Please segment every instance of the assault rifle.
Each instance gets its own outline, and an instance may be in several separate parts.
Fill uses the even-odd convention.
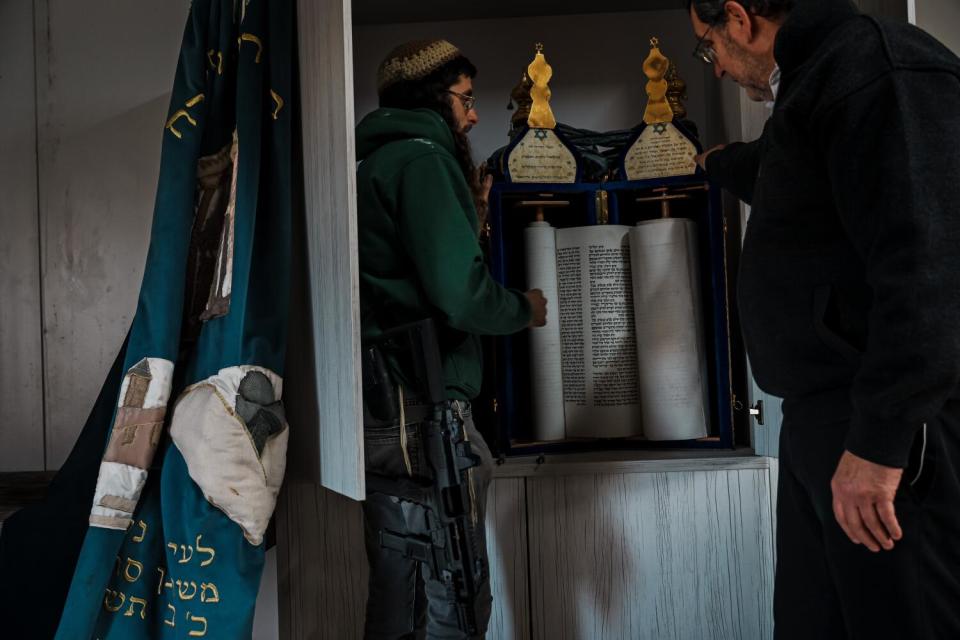
[[[398,421],[400,400],[386,361],[393,358],[412,378],[409,390],[427,409],[422,426],[421,436],[431,477],[393,478],[368,474],[367,493],[382,493],[422,507],[424,517],[411,524],[410,532],[380,531],[380,546],[427,565],[433,577],[444,584],[457,610],[461,630],[471,636],[479,633],[478,623],[477,596],[489,576],[482,538],[475,531],[485,523],[472,523],[469,469],[479,464],[479,456],[473,454],[457,404],[447,398],[435,324],[429,319],[390,330],[363,347],[363,372],[365,416],[381,423]]]

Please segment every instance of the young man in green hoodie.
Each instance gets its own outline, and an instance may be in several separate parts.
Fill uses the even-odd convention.
[[[472,524],[483,541],[486,494],[492,467],[491,453],[472,421],[469,402],[479,393],[482,375],[480,335],[504,335],[545,324],[546,302],[539,290],[523,292],[502,288],[489,274],[479,244],[478,210],[484,210],[490,181],[481,184],[471,157],[467,133],[478,121],[472,84],[477,69],[450,42],[435,40],[406,43],[393,50],[380,65],[377,78],[380,108],[364,118],[357,127],[359,248],[362,333],[367,341],[394,327],[432,317],[439,329],[443,371],[449,398],[455,401],[474,452],[482,458],[479,465],[470,470]],[[366,543],[370,574],[365,636],[369,640],[408,638],[466,638],[445,586],[424,566],[380,546],[379,531],[406,532],[422,513],[415,505],[380,493],[370,493],[364,504]],[[366,471],[380,479],[427,476],[419,423],[365,425]],[[481,612],[480,629],[486,629],[492,599],[486,582],[476,609]],[[411,376],[395,363],[394,377],[400,391]]]

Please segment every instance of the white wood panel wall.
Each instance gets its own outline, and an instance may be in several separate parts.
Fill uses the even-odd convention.
[[[297,402],[310,403],[318,415],[318,423],[295,425],[291,447],[308,447],[320,453],[305,455],[303,460],[320,460],[311,468],[302,468],[299,455],[292,460],[291,472],[296,477],[307,475],[330,489],[359,500],[364,494],[360,368],[359,363],[360,341],[356,199],[351,8],[350,0],[297,0],[299,50],[307,256],[310,276],[309,300],[310,320],[316,348],[314,356],[315,388],[299,387]]]
[[[362,638],[366,602],[368,570],[363,541],[362,504],[315,485],[295,484],[287,486],[278,504],[277,527],[280,637],[286,640],[352,640]],[[519,478],[497,478],[492,482],[488,499],[487,532],[494,603],[487,640],[525,640],[529,638],[529,625],[524,480]]]
[[[488,639],[497,639],[762,640],[772,638],[773,549],[769,464],[753,458],[756,463],[734,469],[567,475],[563,473],[495,478],[489,496],[487,526],[494,604]],[[360,504],[326,490],[301,484],[287,489],[278,508],[278,531],[281,638],[346,640],[362,637],[367,575]]]
[[[148,238],[159,160],[159,143],[188,2],[154,0],[132,4],[111,2],[74,3],[66,0],[13,0],[0,6],[0,86],[5,99],[0,107],[0,170],[4,197],[0,235],[0,353],[0,407],[5,417],[0,432],[0,471],[56,469],[70,451],[127,329],[137,297]]]
[[[530,615],[528,561],[528,535],[526,517],[526,481],[521,478],[494,478],[488,497],[488,514],[486,528],[490,564],[493,605],[488,635],[488,640],[530,640]]]
[[[0,471],[28,471],[44,469],[44,446],[42,388],[41,305],[37,203],[36,142],[36,112],[34,63],[33,8],[31,0],[11,0],[0,4],[0,119],[0,292],[0,421]]]
[[[638,640],[749,640],[772,638],[772,549],[768,469],[547,477],[528,480],[529,537],[534,638],[554,640],[613,639]]]

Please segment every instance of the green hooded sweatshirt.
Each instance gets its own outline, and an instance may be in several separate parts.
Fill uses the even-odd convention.
[[[454,136],[441,116],[432,110],[377,109],[357,125],[359,252],[362,336],[368,340],[393,327],[427,318],[434,318],[439,328],[444,373],[450,398],[469,400],[479,393],[482,377],[482,356],[479,335],[507,335],[527,327],[532,315],[524,293],[504,288],[491,278],[478,241],[479,225],[471,192],[454,155]],[[395,361],[393,370],[403,384],[411,379]]]

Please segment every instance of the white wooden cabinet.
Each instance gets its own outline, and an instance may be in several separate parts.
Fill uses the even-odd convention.
[[[684,640],[759,640],[772,637],[773,552],[769,458],[748,456],[719,459],[689,459],[594,462],[587,460],[511,461],[499,467],[488,497],[487,531],[494,605],[487,637],[491,640],[628,640],[672,638]],[[362,637],[367,579],[360,503],[310,485],[288,486],[281,500],[277,531],[281,639],[354,640]]]

